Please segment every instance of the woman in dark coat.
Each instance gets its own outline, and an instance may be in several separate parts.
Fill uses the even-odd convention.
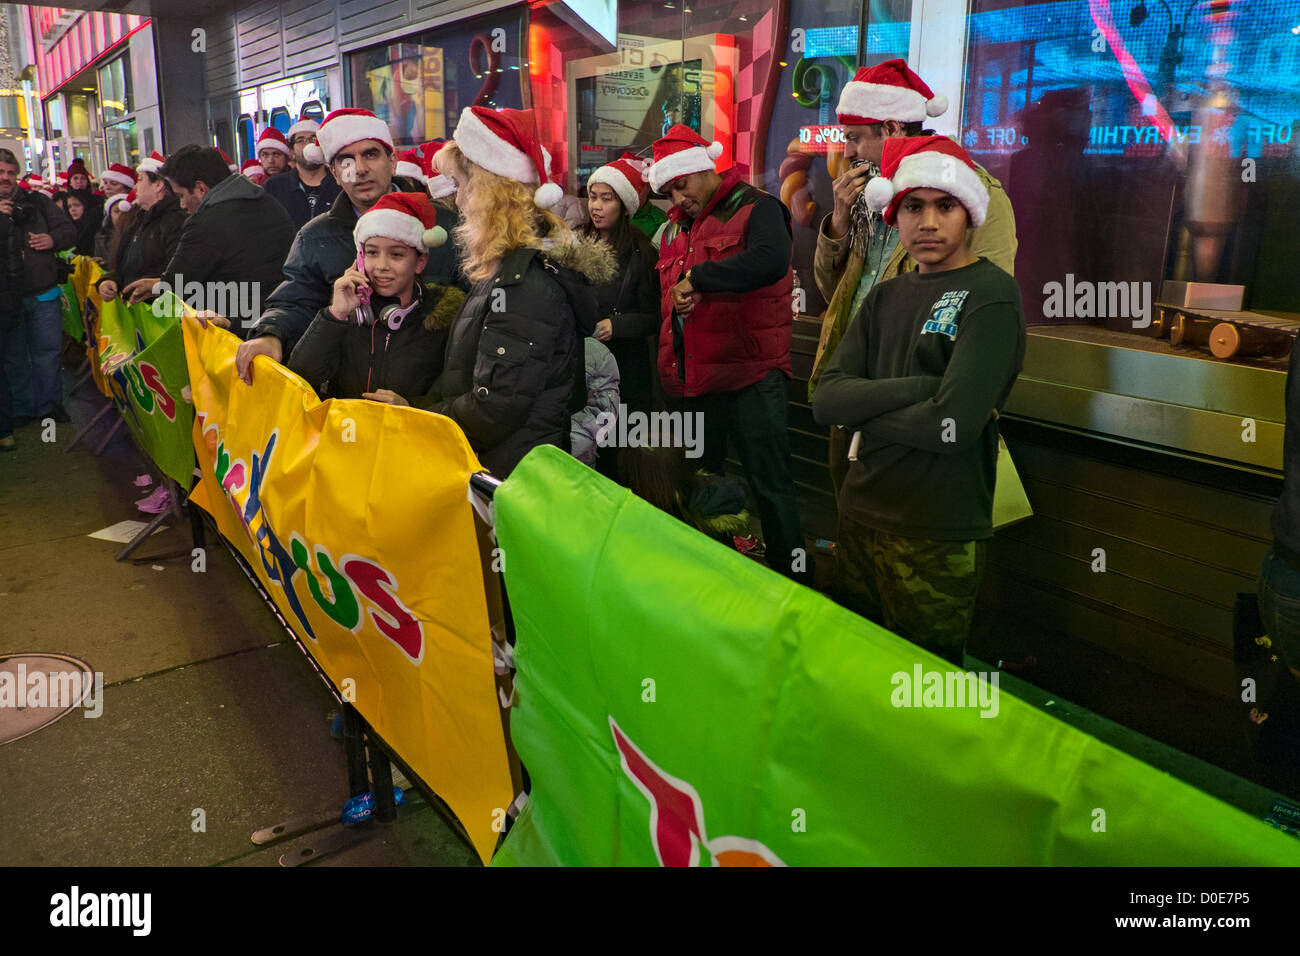
[[[72,221],[76,229],[76,240],[71,250],[80,255],[92,255],[94,251],[94,241],[97,223],[90,218],[90,211],[82,197],[74,193],[69,195],[67,201],[68,216]]]
[[[575,236],[566,223],[549,209],[562,194],[549,178],[533,112],[467,107],[462,113],[454,140],[436,154],[437,170],[453,179],[463,222],[455,231],[465,275],[475,284],[450,330],[442,375],[419,406],[451,418],[461,427],[480,461],[503,479],[532,448],[546,443],[571,450],[571,414],[587,404],[583,342],[598,322],[594,284],[610,281],[614,257],[603,244]]]
[[[588,180],[588,209],[592,222],[581,230],[584,234],[602,240],[612,248],[618,261],[615,278],[597,287],[600,316],[594,337],[607,345],[619,367],[621,401],[629,410],[650,411],[653,387],[652,341],[662,322],[659,314],[660,292],[656,266],[657,256],[648,238],[631,224],[631,218],[648,199],[649,189],[643,177],[643,163],[627,153],[622,158],[595,171]]]
[[[101,298],[107,301],[115,298],[123,287],[140,278],[160,275],[176,250],[182,228],[187,217],[166,181],[154,172],[141,167],[134,206],[129,214],[134,221],[123,220],[119,225],[119,234],[115,237],[116,249],[105,264],[107,271],[97,284]]]

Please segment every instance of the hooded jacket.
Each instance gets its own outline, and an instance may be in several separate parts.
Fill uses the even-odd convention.
[[[583,339],[587,404],[571,416],[571,443],[573,456],[585,464],[593,465],[599,456],[602,431],[609,435],[611,418],[616,422],[620,401],[620,372],[618,363],[609,348],[593,337]]]
[[[381,320],[370,326],[359,325],[351,314],[348,321],[337,320],[326,307],[317,314],[285,363],[316,389],[319,395],[340,398],[361,398],[364,393],[387,388],[413,403],[427,392],[441,371],[448,326],[466,297],[458,287],[432,285],[420,288],[420,304],[393,329]],[[377,316],[388,306],[398,305],[396,300],[375,296],[371,304]],[[321,389],[328,382],[328,391]]]
[[[283,281],[268,297],[261,321],[249,334],[249,338],[270,335],[280,339],[285,357],[290,354],[316,314],[333,300],[333,284],[358,258],[353,234],[358,217],[347,192],[340,192],[327,213],[315,217],[298,231],[283,266]],[[452,243],[430,250],[423,276],[425,283],[461,285]],[[460,220],[455,212],[435,203],[437,222],[450,234]],[[393,191],[421,192],[423,188],[404,177],[393,176]]]
[[[187,217],[176,196],[168,191],[163,198],[148,209],[141,207],[132,213],[136,216],[118,246],[116,261],[108,264],[109,270],[101,280],[112,279],[121,288],[140,278],[149,276],[162,277],[169,262],[178,248]]]
[[[162,278],[172,284],[179,275],[187,287],[190,282],[259,283],[258,311],[267,294],[281,283],[283,265],[295,233],[292,221],[282,206],[260,188],[242,176],[232,174],[211,188],[181,230],[178,246],[163,271]],[[246,328],[240,320],[248,321],[252,316],[231,316],[233,329],[242,335]],[[190,303],[200,308],[211,308],[208,304]]]
[[[417,405],[451,418],[462,428],[480,461],[498,477],[505,478],[531,448],[547,443],[570,451],[571,415],[588,404],[582,340],[593,332],[599,317],[596,285],[609,281],[615,270],[614,255],[606,244],[592,238],[578,238],[542,251],[519,247],[506,255],[494,276],[476,282],[450,330],[443,371],[430,393]]]

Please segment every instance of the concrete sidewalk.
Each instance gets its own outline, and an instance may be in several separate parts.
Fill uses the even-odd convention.
[[[0,865],[276,865],[280,855],[313,843],[325,830],[259,849],[248,839],[255,830],[293,818],[337,820],[347,793],[343,746],[327,732],[336,702],[306,658],[285,633],[220,542],[210,532],[204,573],[192,571],[190,526],[174,522],[139,548],[132,563],[113,560],[123,546],[86,536],[125,519],[148,520],[133,504],[150,492],[131,483],[147,467],[122,429],[99,458],[91,451],[106,425],[66,455],[62,450],[103,401],[88,385],[67,405],[75,422],[58,426],[54,443],[44,443],[39,423],[17,429],[18,451],[0,455],[0,653],[51,652],[77,657],[105,676],[103,714],[95,720],[76,710],[46,728],[0,748],[0,778],[5,798],[0,804]],[[366,843],[321,860],[320,865],[477,865],[477,857],[436,811],[417,800]],[[195,833],[196,810],[202,810],[207,829]]]

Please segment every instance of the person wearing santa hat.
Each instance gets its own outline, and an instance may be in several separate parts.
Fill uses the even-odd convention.
[[[131,200],[132,208],[116,225],[114,238],[104,265],[105,271],[97,286],[101,298],[106,301],[116,298],[122,288],[141,278],[162,276],[180,244],[181,235],[188,216],[162,173],[166,159],[155,151],[138,165],[139,179]]]
[[[115,193],[106,199],[104,224],[96,234],[94,240],[94,258],[105,267],[111,260],[114,236],[118,233],[121,223],[126,215],[133,208],[134,192]]]
[[[621,401],[629,410],[650,411],[653,393],[653,368],[650,357],[650,344],[660,325],[657,254],[646,235],[631,224],[631,218],[649,199],[649,186],[643,175],[649,164],[627,152],[622,157],[594,171],[587,181],[587,201],[590,224],[578,231],[609,244],[618,260],[616,278],[597,287],[600,316],[594,337],[607,346],[618,364]],[[602,449],[598,460],[599,470],[611,478],[617,475],[617,448]]]
[[[1010,274],[971,249],[967,232],[986,223],[991,195],[966,151],[945,136],[890,138],[883,147],[881,176],[867,183],[866,202],[899,232],[900,244],[917,263],[917,269],[873,287],[828,365],[811,405],[817,422],[855,429],[848,473],[840,490],[837,546],[841,596],[845,604],[959,666],[981,578],[987,539],[992,536],[992,512],[998,448],[997,417],[1024,363],[1025,325],[1019,288]]]
[[[318,214],[330,208],[341,190],[321,157],[308,158],[306,150],[317,145],[317,134],[321,124],[309,119],[304,119],[293,125],[286,135],[294,156],[294,162],[287,171],[271,176],[262,187],[284,206],[299,229]]]
[[[115,163],[109,166],[101,175],[101,187],[106,199],[114,195],[125,194],[135,188],[138,180],[138,173],[127,165]]]
[[[394,175],[393,140],[387,123],[366,109],[343,108],[329,112],[316,134],[317,144],[305,146],[303,153],[310,162],[328,165],[341,191],[325,214],[316,216],[303,226],[284,265],[284,281],[270,296],[262,321],[236,353],[236,370],[245,384],[252,381],[254,358],[263,354],[278,362],[287,357],[318,311],[331,302],[334,282],[357,258],[352,236],[358,218],[374,206],[382,196],[395,191],[416,192],[419,185]],[[442,285],[456,283],[455,254],[450,242],[428,253],[424,280]]]
[[[93,248],[94,233],[102,222],[104,213],[103,204],[103,197],[93,192],[90,187],[91,183],[89,172],[81,158],[75,158],[67,170],[68,197],[76,196],[83,208],[83,221],[90,230],[89,234],[79,239],[79,248],[83,247],[88,251]]]
[[[230,173],[217,148],[187,145],[169,156],[161,172],[190,216],[182,228],[179,243],[161,275],[139,278],[122,289],[122,295],[135,303],[157,295],[160,288],[171,288],[196,309],[225,312],[233,330],[244,336],[260,317],[266,290],[274,288],[281,282],[283,264],[294,237],[294,226],[281,205],[244,177]],[[230,302],[231,290],[238,302]]]
[[[420,406],[452,418],[462,428],[480,460],[497,476],[505,478],[529,450],[546,443],[571,451],[571,415],[586,405],[587,392],[582,340],[595,331],[598,315],[595,285],[609,281],[615,270],[614,254],[603,243],[576,235],[551,209],[562,194],[559,186],[550,181],[550,159],[539,138],[535,114],[530,110],[464,108],[452,139],[436,155],[436,168],[453,181],[463,222],[455,231],[466,276],[475,283],[449,334],[443,373]]]
[[[862,195],[867,181],[879,172],[883,145],[892,138],[922,136],[926,120],[946,113],[947,97],[935,92],[900,58],[860,69],[841,92],[836,114],[844,136],[847,169],[833,184],[834,209],[820,223],[814,262],[814,280],[829,304],[822,321],[820,339],[809,381],[809,398],[814,395],[824,369],[872,286],[917,268],[917,263],[898,242],[898,232],[869,210]],[[977,165],[977,172],[991,196],[987,221],[970,235],[971,249],[1013,274],[1017,244],[1014,215],[1001,183]],[[833,488],[837,494],[847,469],[848,432],[832,427],[828,453]]]
[[[250,158],[243,163],[241,167],[241,174],[245,176],[251,182],[261,187],[266,181],[268,177],[267,172],[259,160]]]
[[[422,280],[428,249],[443,245],[448,237],[425,193],[389,193],[358,219],[354,234],[356,248],[364,257],[364,271],[353,265],[334,283],[331,303],[319,311],[289,357],[288,367],[312,384],[322,397],[361,398],[405,406],[427,393],[441,370],[448,327],[466,298],[458,286],[425,285]]]
[[[681,401],[685,412],[703,415],[704,447],[701,468],[723,475],[729,437],[733,441],[758,504],[769,566],[797,581],[811,582],[812,570],[797,505],[787,434],[788,380],[791,376],[792,300],[792,230],[789,210],[776,198],[745,182],[735,165],[720,175],[714,167],[724,148],[680,124],[653,144],[654,162],[647,174],[652,188],[670,197],[674,205],[661,240],[658,266],[662,291],[658,367],[665,392]]]
[[[294,156],[294,150],[283,133],[273,127],[267,127],[257,139],[255,154],[268,176],[282,173],[287,171]]]

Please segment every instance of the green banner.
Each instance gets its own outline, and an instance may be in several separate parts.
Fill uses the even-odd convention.
[[[62,329],[78,342],[82,342],[85,337],[82,316],[81,304],[75,290],[74,283],[70,280],[61,286]]]
[[[101,366],[113,398],[138,443],[164,473],[188,491],[193,479],[195,460],[192,435],[193,407],[181,394],[189,380],[179,317],[179,300],[167,292],[154,304],[125,305],[120,297],[104,304],[100,314]]]
[[[517,703],[511,714],[511,735],[533,783],[530,798],[493,862],[500,865],[1177,865],[1300,864],[1300,842],[998,690],[998,675],[972,676],[692,530],[551,446],[531,452],[495,495],[496,528],[516,629]]]

